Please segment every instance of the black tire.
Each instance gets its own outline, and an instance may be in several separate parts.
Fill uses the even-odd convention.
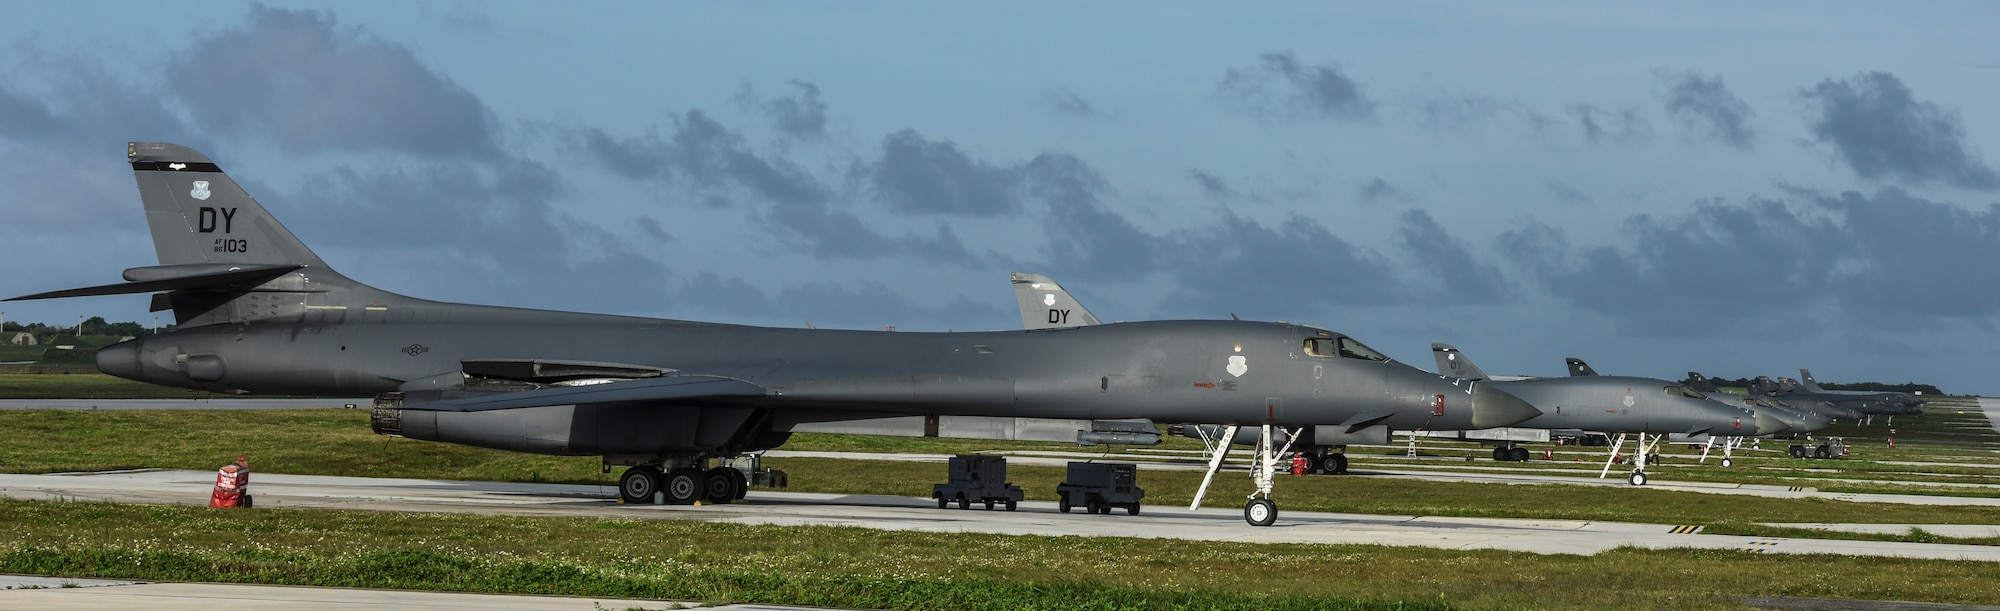
[[[1733,466],[1733,459],[1726,457],[1722,458],[1720,463],[1721,467],[1728,468]]]
[[[1788,450],[1788,455],[1793,458],[1803,458],[1806,456],[1806,452],[1803,446],[1790,446]]]
[[[239,507],[247,509],[253,507],[253,496],[245,493],[242,497]]]
[[[1306,473],[1314,475],[1323,474],[1325,471],[1324,464],[1324,460],[1322,456],[1313,454],[1305,454],[1306,466]]]
[[[653,504],[656,492],[661,490],[661,475],[659,469],[649,466],[641,465],[628,468],[620,477],[619,492],[620,501],[629,504]]]
[[[1065,501],[1059,501],[1058,508],[1061,513],[1070,513],[1071,511],[1072,505]]]
[[[741,496],[746,486],[740,471],[727,467],[716,467],[704,472],[704,488],[702,500],[712,503],[728,503]]]
[[[1815,459],[1828,459],[1832,456],[1830,449],[1826,446],[1819,446],[1814,450],[1813,455]]]
[[[1016,510],[1017,506],[1017,501],[1009,499],[1011,500],[1006,501],[1004,505],[1005,510],[1011,512]]]
[[[1330,469],[1333,474],[1345,474],[1349,473],[1349,465],[1348,458],[1342,453],[1337,453],[1330,456],[1335,465]]]
[[[1641,471],[1633,471],[1628,477],[1628,484],[1635,486],[1644,486],[1648,480],[1647,476]]]
[[[1529,452],[1526,448],[1516,447],[1512,451],[1512,457],[1515,462],[1527,462],[1529,459]]]
[[[989,511],[994,509],[997,501],[990,499],[986,499],[983,501],[984,509]]]
[[[1512,453],[1507,447],[1496,447],[1493,451],[1493,459],[1497,462],[1507,462],[1512,460]]]
[[[1137,516],[1140,512],[1140,506],[1138,503],[1134,503],[1126,507],[1129,516]]]
[[[660,484],[660,490],[664,493],[666,504],[681,505],[690,505],[701,499],[706,489],[705,475],[702,471],[692,468],[678,468],[666,473]]]
[[[1275,522],[1277,515],[1277,509],[1274,502],[1264,499],[1253,499],[1247,503],[1244,509],[1244,515],[1247,523],[1254,526],[1269,526]]]
[[[965,494],[960,493],[957,498],[957,502],[960,510],[969,510],[971,507],[971,501]]]
[[[949,501],[945,498],[941,496],[936,497],[938,509],[944,509],[948,507]]]

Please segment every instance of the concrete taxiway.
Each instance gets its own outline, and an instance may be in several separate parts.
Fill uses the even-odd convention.
[[[681,609],[696,607],[695,603],[603,598],[534,596],[199,583],[161,583],[12,576],[0,576],[0,609],[147,609],[151,611],[212,611],[218,609],[281,609],[311,611],[342,611],[376,609],[403,611],[442,610],[540,611],[544,610]],[[746,611],[773,607],[729,606],[714,609]]]
[[[1712,482],[1674,481],[1655,476],[1644,488],[1713,494],[1755,496],[1770,498],[1814,498],[1858,502],[1953,506],[2000,506],[2000,498],[1991,497],[1823,492],[1813,488]],[[1351,474],[1337,477],[1388,477],[1434,481],[1536,485],[1554,484],[1630,488],[1621,471],[1614,470],[1611,477],[1599,479],[1592,470],[1586,474],[1553,475],[1522,473],[1520,469],[1501,467],[1472,467],[1465,470],[1430,470],[1388,469],[1356,466]],[[949,455],[930,454],[784,451],[775,450],[765,453],[767,457],[827,458],[944,463]],[[1008,456],[1010,464],[1062,467],[1072,460],[1103,459],[1103,454],[1048,452],[1003,452],[993,453]],[[1144,470],[1203,470],[1203,465],[1172,462],[1144,462]],[[1123,461],[1143,458],[1132,454],[1118,454],[1114,458]],[[1868,483],[1909,483],[1871,480],[1838,480]],[[1235,460],[1236,470],[1240,471],[1248,460]],[[1950,484],[1911,484],[1949,486]]]
[[[2000,546],[1707,535],[1694,526],[1587,521],[1399,516],[1283,511],[1276,526],[1258,528],[1245,524],[1233,499],[1213,499],[1224,506],[1191,511],[1184,507],[1147,506],[1139,516],[1059,513],[1051,502],[1025,502],[1017,512],[939,509],[927,498],[752,491],[746,503],[702,506],[619,505],[609,486],[481,482],[293,475],[257,473],[253,488],[259,508],[328,508],[452,513],[699,520],[766,525],[834,525],[896,530],[1054,536],[1107,536],[1263,543],[1364,544],[1463,549],[1496,549],[1549,554],[1595,554],[1619,547],[1733,549],[1758,553],[1837,554],[2000,562]],[[108,473],[37,475],[0,475],[0,495],[14,498],[116,501],[122,503],[205,503],[213,473],[193,471],[133,471]]]

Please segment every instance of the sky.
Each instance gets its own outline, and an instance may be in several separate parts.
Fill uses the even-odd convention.
[[[1430,342],[1452,343],[1494,374],[1563,375],[1563,357],[1582,357],[1603,373],[1660,377],[1790,375],[1809,367],[1820,381],[1929,382],[1951,393],[2000,393],[2000,188],[2000,3],[1869,3],[1261,3],[598,3],[434,2],[20,3],[0,25],[0,293],[10,295],[117,282],[120,269],[156,264],[124,153],[126,141],[170,141],[202,150],[342,274],[387,290],[428,299],[790,327],[959,331],[1020,329],[1007,272],[1051,275],[1104,321],[1230,317],[1315,324],[1350,334],[1389,356],[1431,369]],[[79,315],[152,323],[144,295],[0,303],[7,321],[73,324]]]

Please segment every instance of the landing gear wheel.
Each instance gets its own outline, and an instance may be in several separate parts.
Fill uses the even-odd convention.
[[[702,471],[692,468],[679,468],[667,472],[661,484],[667,503],[677,505],[691,505],[702,497],[705,487],[705,476]]]
[[[1306,473],[1316,475],[1325,473],[1325,462],[1322,456],[1313,454],[1305,454],[1306,466]]]
[[[661,475],[659,470],[650,466],[641,465],[628,468],[620,477],[619,496],[621,502],[629,504],[650,504],[654,502],[655,493],[661,489]]]
[[[1526,448],[1516,447],[1512,449],[1512,460],[1516,462],[1527,462],[1529,459],[1529,453]]]
[[[1329,458],[1333,465],[1329,467],[1329,471],[1334,474],[1347,474],[1349,465],[1347,457],[1343,453],[1331,454]]]
[[[705,472],[703,500],[712,503],[727,503],[741,496],[747,484],[739,471],[733,468],[723,467],[716,467]]]
[[[1244,516],[1248,524],[1255,526],[1269,526],[1275,522],[1277,515],[1277,508],[1271,500],[1259,498],[1249,501],[1244,508]]]
[[[1506,462],[1512,460],[1512,453],[1507,447],[1496,447],[1493,451],[1493,459],[1497,462]]]
[[[1633,471],[1628,477],[1628,484],[1635,486],[1644,486],[1647,482],[1647,476],[1641,471]]]
[[[1720,464],[1722,467],[1727,468],[1733,466],[1733,462],[1731,458],[1726,458],[1721,459]]]

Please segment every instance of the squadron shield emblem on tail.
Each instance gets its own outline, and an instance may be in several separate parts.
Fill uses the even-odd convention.
[[[197,200],[205,200],[209,199],[211,192],[209,188],[209,181],[193,181],[190,196]]]

